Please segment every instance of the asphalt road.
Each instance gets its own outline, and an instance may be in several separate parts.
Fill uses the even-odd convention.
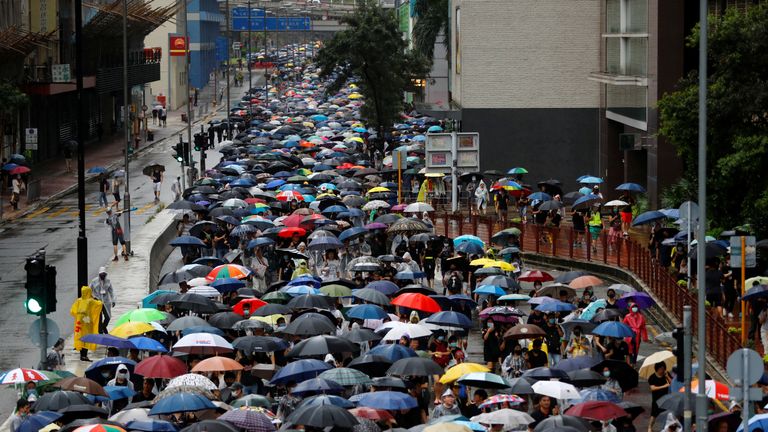
[[[46,249],[46,264],[57,266],[57,311],[48,316],[56,323],[61,338],[72,334],[74,322],[68,311],[77,294],[77,238],[79,233],[77,199],[77,193],[72,193],[22,218],[0,225],[0,290],[3,300],[0,304],[0,324],[3,348],[0,352],[0,371],[18,367],[36,367],[39,361],[40,349],[32,343],[28,334],[31,326],[37,317],[26,314],[23,306],[26,296],[25,286],[26,274],[24,269],[25,259],[41,248]],[[131,206],[138,209],[131,214],[131,230],[136,231],[165,204],[172,202],[171,182],[181,171],[180,165],[175,161],[171,147],[178,140],[170,139],[157,143],[149,150],[130,162],[130,180]],[[105,265],[112,257],[111,234],[105,223],[105,210],[98,207],[98,184],[86,183],[86,225],[88,244],[88,277],[95,277],[100,266]],[[154,202],[151,179],[140,172],[143,167],[156,162],[165,165],[166,170],[159,203]],[[4,418],[15,407],[16,393],[8,389],[0,392],[0,416]],[[210,150],[206,162],[209,167],[217,163],[221,155],[215,150]],[[231,90],[232,102],[239,101],[246,87],[238,87]],[[119,299],[120,281],[112,281]],[[263,82],[263,77],[254,77],[254,87]],[[195,159],[199,160],[199,152],[195,152]]]

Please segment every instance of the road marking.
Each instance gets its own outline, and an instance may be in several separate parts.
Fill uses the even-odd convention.
[[[43,207],[27,215],[26,218],[34,218],[50,210],[52,208],[50,207]]]
[[[133,212],[133,213],[137,215],[141,215],[142,214],[156,205],[155,203],[150,203],[143,206],[137,210]]]
[[[70,211],[70,207],[66,206],[56,211],[51,213],[47,216],[49,219],[52,218],[57,217],[62,214],[66,212]]]

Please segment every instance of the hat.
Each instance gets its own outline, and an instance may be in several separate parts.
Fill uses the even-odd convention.
[[[99,274],[106,274],[107,272],[106,267],[103,266],[99,268]]]
[[[444,391],[441,397],[452,396],[450,397],[455,397],[454,393],[450,390],[452,389],[448,389]]]

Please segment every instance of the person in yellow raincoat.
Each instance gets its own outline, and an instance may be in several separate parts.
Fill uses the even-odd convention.
[[[429,197],[430,187],[431,185],[429,179],[425,179],[422,183],[419,189],[419,191],[417,197],[417,201],[420,202],[427,202]]]
[[[91,288],[84,285],[81,289],[81,295],[72,305],[70,312],[75,321],[74,326],[74,346],[76,350],[80,350],[80,360],[88,362],[92,361],[87,357],[88,349],[92,350],[96,349],[96,345],[91,343],[85,343],[80,340],[83,336],[97,333],[102,307],[102,302],[93,298]]]

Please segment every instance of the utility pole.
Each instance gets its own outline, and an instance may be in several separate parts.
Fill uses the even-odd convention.
[[[233,139],[232,134],[232,126],[230,122],[230,100],[231,102],[230,91],[231,49],[231,19],[230,4],[229,0],[226,0],[225,4],[226,14],[227,61],[227,65],[226,78],[227,82],[226,89],[226,96],[227,100],[226,103],[227,135],[227,139],[231,141]]]
[[[77,240],[77,296],[81,296],[81,287],[88,285],[88,268],[86,224],[85,194],[84,145],[88,134],[85,116],[85,105],[83,91],[84,64],[83,57],[82,10],[82,0],[74,0],[73,4],[75,11],[75,55],[76,71],[77,123],[78,146],[77,150],[78,168],[78,188],[79,232]]]
[[[248,69],[249,82],[248,91],[250,91],[252,84],[252,73],[250,64],[251,58],[251,50],[252,36],[251,32],[252,30],[251,15],[252,11],[251,4],[251,0],[248,0],[248,24],[247,33],[248,41],[246,55],[246,65]]]
[[[124,155],[125,188],[124,191],[124,209],[131,209],[130,198],[129,153],[131,149],[131,127],[129,106],[128,77],[128,52],[127,19],[128,14],[127,5],[127,0],[123,0],[123,18],[122,22],[123,38],[123,67],[124,129],[125,148]],[[127,255],[132,255],[130,236],[131,230],[131,212],[126,210],[123,214],[125,228],[124,233]]]
[[[698,304],[697,308],[698,320],[698,390],[696,400],[696,432],[706,432],[708,427],[707,408],[708,401],[705,384],[706,378],[706,327],[704,278],[705,274],[707,215],[706,175],[707,169],[706,149],[707,143],[707,45],[708,35],[708,15],[707,0],[699,0],[700,12],[699,68],[699,107],[698,130],[698,202],[700,209],[699,225],[697,231],[697,278]],[[743,407],[746,411],[749,407]]]
[[[185,61],[186,79],[186,93],[187,115],[187,124],[186,128],[187,132],[187,141],[189,144],[187,149],[191,148],[192,138],[191,140],[192,106],[192,102],[190,96],[190,73],[191,51],[191,47],[189,35],[188,20],[188,0],[184,0],[184,14],[186,49]],[[185,160],[189,159],[191,161],[191,151],[185,149],[185,152],[190,153],[184,155]],[[186,173],[182,164],[182,178]],[[190,187],[192,182],[190,180]]]

